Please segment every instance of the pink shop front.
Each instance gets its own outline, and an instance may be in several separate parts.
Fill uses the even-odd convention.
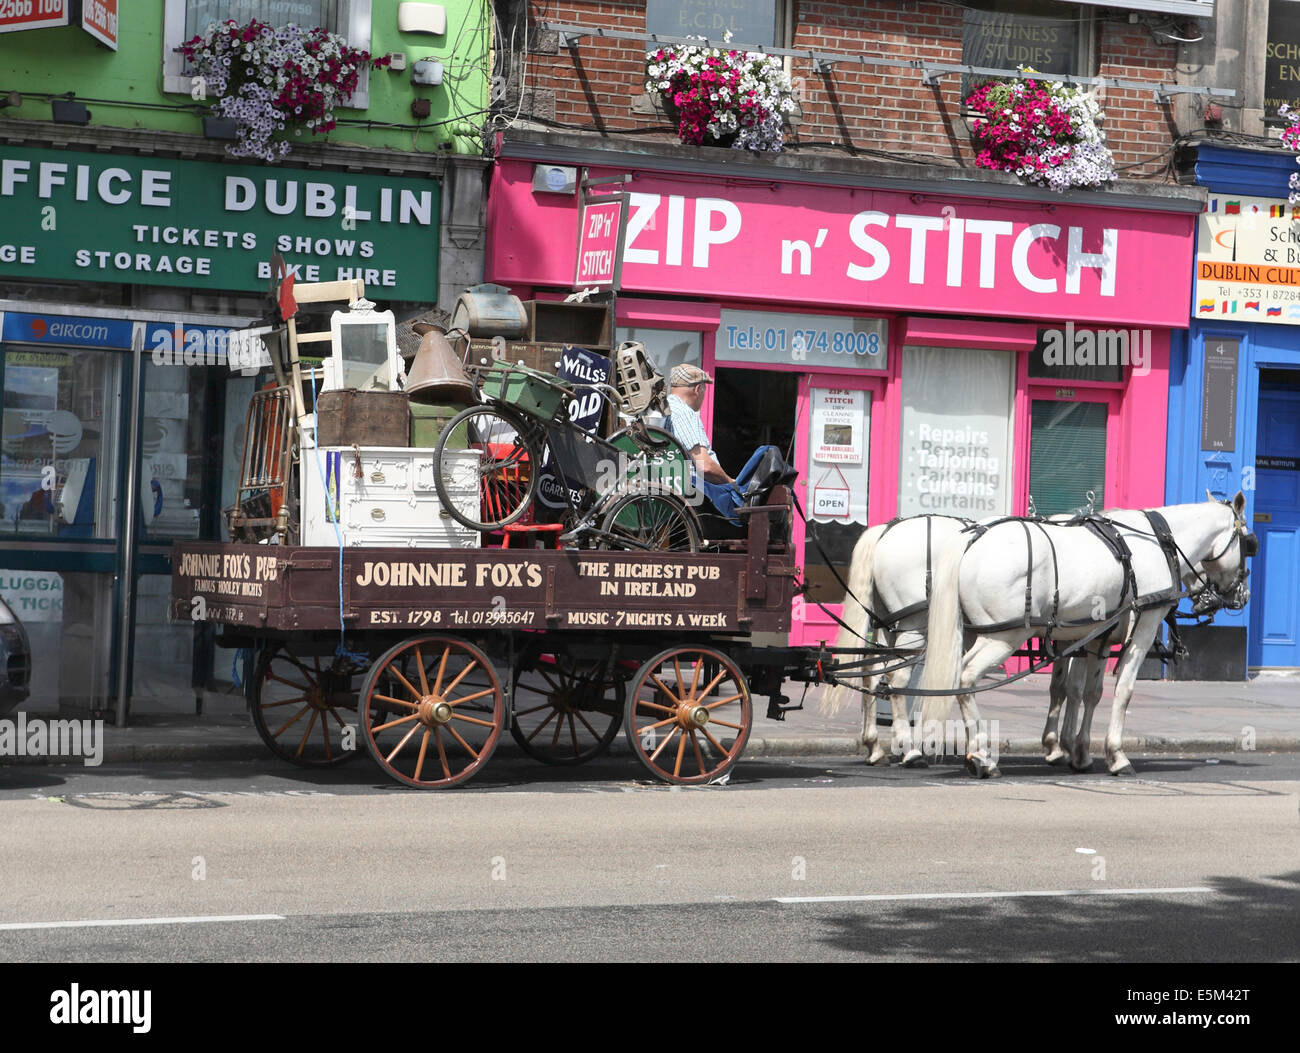
[[[977,518],[1007,514],[1064,512],[1086,505],[1149,507],[1163,504],[1170,329],[1186,327],[1197,198],[1178,192],[1134,207],[1065,203],[1028,189],[1012,199],[808,183],[654,170],[642,156],[635,167],[589,169],[590,179],[631,173],[617,338],[642,340],[662,373],[679,362],[698,363],[716,379],[702,412],[721,464],[734,475],[756,446],[769,442],[790,450],[800,473],[796,491],[808,518],[794,527],[809,595],[837,613],[844,594],[812,542],[815,536],[844,577],[853,545],[867,525],[928,511]],[[489,201],[487,278],[525,296],[565,295],[573,287],[578,198],[534,187],[537,158],[505,158],[495,168]],[[796,597],[792,643],[833,640],[837,626],[818,605]]]

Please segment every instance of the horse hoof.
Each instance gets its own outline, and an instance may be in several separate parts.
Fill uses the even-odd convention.
[[[912,749],[903,756],[901,763],[904,768],[923,768],[928,767],[928,763],[921,751],[916,749]]]
[[[1091,757],[1088,757],[1083,760],[1079,761],[1072,759],[1070,761],[1070,766],[1073,771],[1078,773],[1082,773],[1090,771],[1092,767],[1093,761]]]
[[[993,762],[979,756],[968,755],[965,759],[965,764],[967,771],[970,775],[981,779],[995,777],[999,777],[1001,773]]]
[[[1065,763],[1068,759],[1068,755],[1064,750],[1056,749],[1049,753],[1045,754],[1044,758],[1046,763],[1053,766],[1059,766]]]
[[[866,764],[870,766],[887,766],[889,763],[889,755],[882,749],[878,749],[874,752],[870,753],[866,760]]]
[[[1110,774],[1114,776],[1125,777],[1131,777],[1135,776],[1135,772],[1130,762],[1126,761],[1116,767],[1110,769]]]

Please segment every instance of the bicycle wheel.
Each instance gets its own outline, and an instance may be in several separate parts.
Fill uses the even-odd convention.
[[[439,436],[434,455],[434,484],[445,510],[464,526],[480,531],[496,530],[519,519],[527,509],[536,492],[541,448],[536,429],[511,412],[489,405],[480,405],[464,410],[450,421]],[[465,479],[462,463],[447,454],[465,450],[479,451],[480,457],[477,485],[478,503],[467,499],[467,486],[472,490],[474,483]]]
[[[696,516],[680,497],[669,493],[633,493],[620,496],[610,504],[604,514],[600,547],[615,549],[697,552],[700,546],[700,530]]]

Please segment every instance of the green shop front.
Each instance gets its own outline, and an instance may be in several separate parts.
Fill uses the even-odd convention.
[[[370,301],[410,313],[437,302],[441,182],[432,176],[371,174],[7,147],[0,154],[0,389],[3,393],[3,437],[0,453],[0,592],[30,632],[34,670],[28,711],[123,714],[191,711],[209,689],[233,681],[231,654],[215,650],[205,628],[167,620],[171,541],[183,538],[224,539],[223,510],[234,498],[248,399],[268,378],[243,372],[226,355],[228,332],[256,325],[273,253],[280,252],[299,282],[362,278]],[[238,302],[247,308],[240,314],[101,305],[129,286],[120,303],[148,303],[147,289],[185,290],[190,304]],[[46,290],[68,288],[66,299]]]

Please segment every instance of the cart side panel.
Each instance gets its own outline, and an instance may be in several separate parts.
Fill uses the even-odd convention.
[[[279,630],[337,629],[341,615],[348,630],[411,631],[435,628],[456,632],[481,629],[634,631],[665,630],[687,634],[736,634],[788,631],[792,573],[783,563],[744,555],[583,551],[423,549],[355,549],[344,552],[341,576],[338,551],[327,548],[280,548],[235,544],[178,542],[174,548],[173,616]]]
[[[172,596],[170,612],[173,620],[209,621],[232,625],[259,627],[270,627],[269,613],[282,609],[285,550],[269,546],[195,542],[175,543],[173,551]]]

